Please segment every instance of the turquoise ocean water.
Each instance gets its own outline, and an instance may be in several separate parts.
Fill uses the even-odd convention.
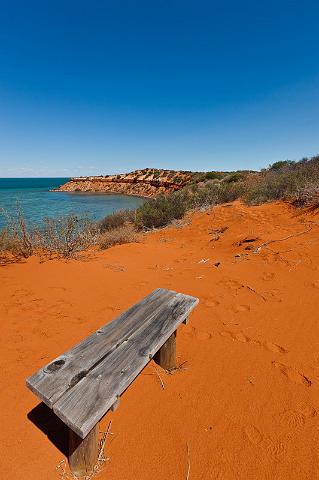
[[[142,198],[122,195],[83,193],[50,192],[50,189],[55,188],[69,180],[66,178],[0,178],[0,229],[4,227],[6,222],[5,217],[1,212],[4,210],[10,215],[15,213],[17,203],[19,204],[28,223],[31,224],[36,224],[40,223],[42,218],[47,217],[56,217],[60,215],[70,214],[85,215],[93,219],[98,220],[111,213],[117,210],[130,208],[134,209],[144,202]]]

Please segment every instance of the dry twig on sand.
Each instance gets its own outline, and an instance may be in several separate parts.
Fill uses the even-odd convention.
[[[289,235],[285,237],[278,239],[270,240],[258,246],[253,252],[255,254],[259,253],[262,248],[267,247],[268,247],[269,244],[283,241],[303,235],[309,233],[312,229],[312,227],[310,227],[310,228],[304,231]]]
[[[164,383],[155,365],[153,365],[155,370],[156,374],[158,377],[160,381],[162,389],[163,389],[164,391],[165,387]]]
[[[100,449],[98,459],[98,463],[101,462],[105,463],[104,462],[108,459],[106,459],[104,454],[105,454],[104,450],[107,437],[110,433],[111,425],[112,425],[112,421],[110,419],[106,432],[103,432],[102,438],[100,444]]]
[[[188,443],[187,444],[187,453],[188,467],[186,476],[186,480],[189,480],[190,476],[190,470],[191,466],[190,457],[190,451]]]
[[[182,362],[181,364],[174,368],[170,370],[165,370],[165,372],[171,375],[179,371],[185,370],[188,368],[183,366],[188,362],[186,361]]]
[[[258,292],[254,289],[248,285],[241,285],[245,288],[246,288],[252,292],[259,296],[265,301],[267,301],[266,297],[260,293]]]

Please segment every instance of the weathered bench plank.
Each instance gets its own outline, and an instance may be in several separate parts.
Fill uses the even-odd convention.
[[[65,392],[71,388],[83,378],[88,372],[120,346],[124,341],[141,328],[145,328],[146,324],[150,323],[155,315],[161,315],[161,311],[165,311],[167,302],[176,296],[176,292],[163,289],[157,289],[111,322],[99,329],[80,343],[39,370],[33,375],[27,379],[27,386],[51,408]]]
[[[173,292],[174,295],[166,297],[162,308],[158,308],[152,314],[150,319],[144,316],[143,311],[140,311],[141,318],[136,323],[143,322],[143,328],[138,329],[89,372],[75,385],[63,394],[53,406],[54,412],[75,432],[82,438],[86,436],[111,406],[116,402],[118,398],[140,372],[159,349],[187,317],[198,302],[197,298]]]

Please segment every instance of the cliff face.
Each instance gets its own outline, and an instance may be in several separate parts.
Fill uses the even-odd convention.
[[[125,174],[102,176],[80,177],[74,177],[54,191],[75,192],[89,192],[116,193],[146,197],[153,197],[159,194],[172,192],[180,189],[193,180],[196,175],[194,172],[185,172],[168,170],[150,169],[144,169]]]

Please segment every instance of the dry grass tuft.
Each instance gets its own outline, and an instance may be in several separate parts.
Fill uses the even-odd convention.
[[[106,249],[111,247],[115,245],[138,242],[139,241],[139,237],[134,226],[131,224],[127,224],[111,230],[106,231],[100,235],[97,242],[101,249]]]
[[[106,431],[102,432],[102,436],[100,441],[100,445],[98,457],[97,462],[93,469],[92,473],[80,477],[76,475],[69,471],[66,460],[64,459],[57,464],[56,469],[61,480],[91,480],[97,475],[101,472],[106,462],[109,461],[109,457],[105,457],[105,447],[106,441],[108,436],[113,435],[110,431],[112,423],[110,420]]]

